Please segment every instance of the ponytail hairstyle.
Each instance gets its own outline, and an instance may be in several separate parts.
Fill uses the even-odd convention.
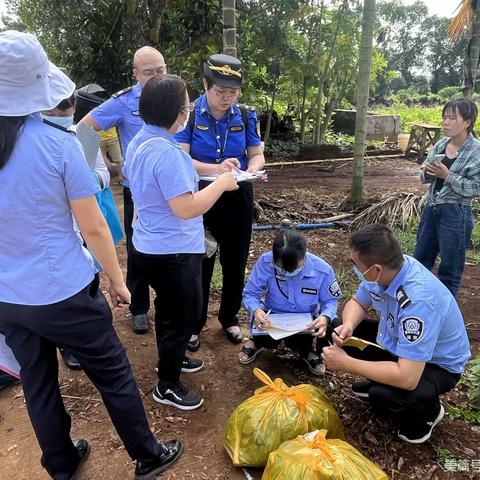
[[[462,98],[460,99],[452,100],[447,103],[444,107],[442,111],[442,116],[443,118],[446,114],[454,116],[460,115],[464,121],[470,121],[470,124],[468,128],[468,133],[472,133],[475,138],[478,138],[474,130],[474,129],[478,114],[478,109],[476,104],[469,98]]]
[[[4,168],[8,161],[15,146],[17,139],[21,132],[22,127],[27,116],[17,117],[10,117],[0,116],[0,170]]]

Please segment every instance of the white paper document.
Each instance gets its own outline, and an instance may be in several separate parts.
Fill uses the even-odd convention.
[[[0,334],[0,369],[20,379],[20,367],[14,356],[12,351],[5,342],[5,338],[4,335]]]
[[[97,156],[100,146],[100,142],[101,140],[99,134],[85,123],[82,122],[76,126],[76,137],[82,145],[85,157],[89,166],[91,170],[94,170],[96,163]]]
[[[244,171],[239,172],[241,173],[233,172],[233,174],[238,182],[249,181],[254,181],[266,178],[265,170],[263,170],[255,173],[251,173]],[[217,177],[216,175],[214,176],[199,176],[200,180],[209,181],[215,181]]]
[[[253,321],[251,332],[252,336],[259,335],[270,335],[273,339],[278,340],[300,333],[311,334],[312,332],[307,329],[307,325],[312,322],[312,317],[310,313],[284,313],[280,314],[269,314],[268,318],[272,324],[272,328],[265,330],[259,329]]]

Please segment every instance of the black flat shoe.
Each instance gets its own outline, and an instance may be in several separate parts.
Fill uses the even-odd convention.
[[[227,330],[225,330],[225,333],[227,338],[230,342],[234,344],[238,344],[242,343],[243,339],[243,335],[241,331],[241,330],[237,332],[230,332]]]
[[[74,444],[74,446],[78,453],[79,457],[79,462],[77,467],[72,477],[71,476],[71,480],[74,480],[79,472],[80,467],[85,463],[89,456],[90,452],[90,446],[87,441],[83,439],[78,439]]]
[[[188,342],[187,346],[187,350],[191,352],[195,352],[199,350],[200,346],[200,341],[198,337],[197,339]]]
[[[134,480],[152,480],[156,478],[158,474],[162,473],[173,465],[180,457],[183,451],[182,443],[178,440],[172,440],[161,444],[162,452],[159,456],[149,460],[137,460],[135,472]]]
[[[68,351],[63,349],[59,349],[63,360],[65,364],[69,369],[74,370],[82,370],[82,367],[79,361]]]

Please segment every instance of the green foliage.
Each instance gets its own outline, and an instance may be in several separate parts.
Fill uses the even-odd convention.
[[[325,136],[324,143],[328,145],[335,145],[343,149],[348,150],[352,150],[354,144],[355,138],[353,135],[339,133],[328,131]],[[370,148],[375,149],[384,147],[384,141],[366,140],[366,148]]]
[[[449,409],[449,415],[455,418],[459,418],[471,423],[480,424],[480,355],[478,355],[469,362],[460,382],[462,386],[467,387],[468,403],[464,404],[459,407]]]
[[[443,466],[448,463],[448,461],[454,460],[458,460],[453,453],[446,449],[441,447],[435,446],[434,445],[434,449],[436,454],[436,458],[438,463]]]
[[[460,87],[456,86],[447,86],[438,91],[437,94],[440,97],[445,100],[449,100],[455,98],[460,95],[462,94],[461,91]]]
[[[343,294],[343,300],[345,301],[351,299],[354,295],[357,289],[359,282],[351,267],[347,269],[343,268],[336,268],[335,274],[337,281]]]
[[[214,290],[220,290],[222,287],[223,278],[220,264],[217,261],[214,266],[214,268],[211,283],[211,288]]]
[[[401,122],[401,129],[403,132],[410,133],[412,123],[428,123],[434,125],[441,125],[442,115],[442,107],[441,105],[434,107],[410,107],[397,101],[393,106],[376,109],[375,112],[378,113],[393,115],[399,115]]]
[[[400,243],[401,248],[403,253],[408,255],[412,255],[414,251],[416,242],[416,237],[418,229],[419,222],[419,218],[417,218],[411,222],[406,229],[396,227],[392,230]]]

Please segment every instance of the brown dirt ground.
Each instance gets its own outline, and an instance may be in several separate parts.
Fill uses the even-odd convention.
[[[202,337],[202,347],[197,355],[205,360],[206,367],[200,372],[183,378],[197,390],[203,392],[205,403],[199,411],[184,413],[156,405],[150,397],[155,381],[154,365],[156,361],[151,310],[152,331],[141,337],[130,331],[130,318],[124,314],[116,316],[114,323],[133,366],[152,428],[159,439],[179,438],[185,443],[185,453],[175,468],[162,475],[164,479],[232,480],[245,478],[240,469],[233,468],[222,446],[223,431],[229,414],[238,404],[251,395],[261,383],[253,376],[251,367],[242,367],[236,359],[238,348],[229,344],[223,335],[216,320],[218,291],[210,307],[211,320]],[[469,462],[480,458],[480,428],[461,421],[446,419],[440,424],[429,442],[418,447],[397,441],[392,424],[373,416],[368,406],[360,402],[349,393],[350,377],[346,375],[327,375],[322,378],[313,378],[298,367],[293,358],[281,359],[273,352],[262,354],[255,364],[273,377],[280,376],[289,384],[311,382],[325,389],[338,409],[345,426],[347,439],[364,454],[382,467],[391,479],[442,479],[475,478],[476,473],[446,473],[438,462],[438,448],[449,450],[456,458]],[[324,163],[315,165],[275,167],[270,170],[268,183],[256,185],[257,197],[263,209],[259,224],[278,223],[285,217],[295,222],[314,222],[338,212],[338,206],[350,188],[351,162]],[[67,409],[72,415],[72,436],[87,438],[92,444],[92,453],[78,479],[120,479],[133,477],[133,466],[111,424],[98,394],[82,372],[70,372],[61,364],[59,378]],[[13,387],[0,392],[0,478],[24,480],[49,478],[39,464],[40,453],[27,415],[21,388]],[[418,164],[401,159],[371,159],[366,164],[365,183],[367,198],[373,199],[398,191],[420,192],[424,190],[417,180]],[[476,316],[480,303],[480,268],[476,265],[467,265],[459,301],[465,317],[474,353],[479,352],[480,324]],[[311,251],[318,253],[340,270],[349,269],[347,253],[348,233],[340,228],[307,232]],[[271,232],[253,234],[250,263],[270,247]],[[445,404],[454,406],[465,400],[465,392],[460,388],[446,396]],[[115,195],[121,212],[121,191],[115,186]],[[124,248],[121,244],[118,251],[121,262],[125,266]],[[260,470],[250,469],[257,480],[262,476]]]

